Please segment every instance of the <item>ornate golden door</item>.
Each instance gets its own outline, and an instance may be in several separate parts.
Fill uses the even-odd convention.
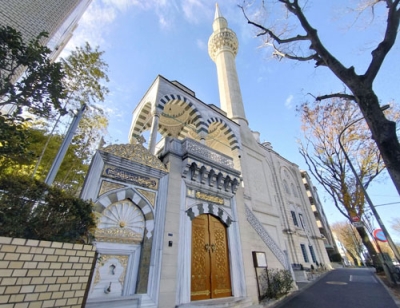
[[[203,214],[192,220],[192,243],[191,278],[191,301],[232,296],[230,276],[229,259],[226,228],[219,220],[211,215]]]

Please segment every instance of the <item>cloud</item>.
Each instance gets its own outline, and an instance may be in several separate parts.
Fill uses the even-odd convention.
[[[208,44],[201,39],[197,39],[196,42],[196,44],[200,50],[207,50],[208,48]]]
[[[290,95],[289,95],[285,102],[285,104],[284,104],[287,109],[292,109],[293,105],[292,107],[292,101],[294,97],[292,94]]]
[[[205,1],[199,0],[185,0],[187,1],[182,1],[182,10],[184,14],[185,19],[189,22],[192,23],[196,23],[196,24],[204,20],[205,17],[212,13],[211,9],[209,5],[205,4]]]
[[[118,12],[116,7],[111,5],[105,5],[100,1],[93,1],[82,17],[78,24],[78,27],[73,34],[71,39],[61,54],[61,57],[65,57],[78,46],[83,46],[85,42],[89,42],[91,46],[105,46],[105,36],[108,32],[109,27],[113,22],[117,16]]]

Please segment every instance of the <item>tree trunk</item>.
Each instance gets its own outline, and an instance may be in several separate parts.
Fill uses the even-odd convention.
[[[361,111],[372,133],[372,137],[375,141],[391,178],[399,194],[400,194],[400,144],[396,132],[396,123],[387,119],[384,115],[381,109],[378,98],[371,87],[358,84],[350,88],[355,96],[355,97]]]
[[[358,227],[360,228],[356,228],[361,238],[363,243],[367,250],[372,260],[374,266],[377,272],[379,272],[383,270],[383,265],[376,250],[369,237],[364,227]]]
[[[358,264],[359,262],[357,258],[351,251],[347,250],[347,252],[352,259],[353,260],[353,264],[356,266],[360,265]]]

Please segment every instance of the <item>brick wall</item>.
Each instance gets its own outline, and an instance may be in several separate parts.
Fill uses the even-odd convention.
[[[91,245],[74,244],[13,238],[0,237],[0,308],[12,308],[61,307],[81,307],[83,302],[92,267],[95,257],[95,248]]]

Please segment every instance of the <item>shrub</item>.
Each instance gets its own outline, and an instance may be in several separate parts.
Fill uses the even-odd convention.
[[[72,196],[63,191],[58,188],[50,187],[43,183],[26,177],[10,176],[5,177],[0,177],[0,236],[13,237],[53,241],[69,242],[73,243],[82,242],[88,237],[91,229],[95,227],[95,223],[92,211],[92,207],[91,203]]]
[[[289,293],[292,288],[293,283],[293,279],[291,274],[289,270],[270,269],[266,269],[262,276],[260,280],[262,293],[261,296],[262,299],[266,298],[275,299],[280,297]]]

